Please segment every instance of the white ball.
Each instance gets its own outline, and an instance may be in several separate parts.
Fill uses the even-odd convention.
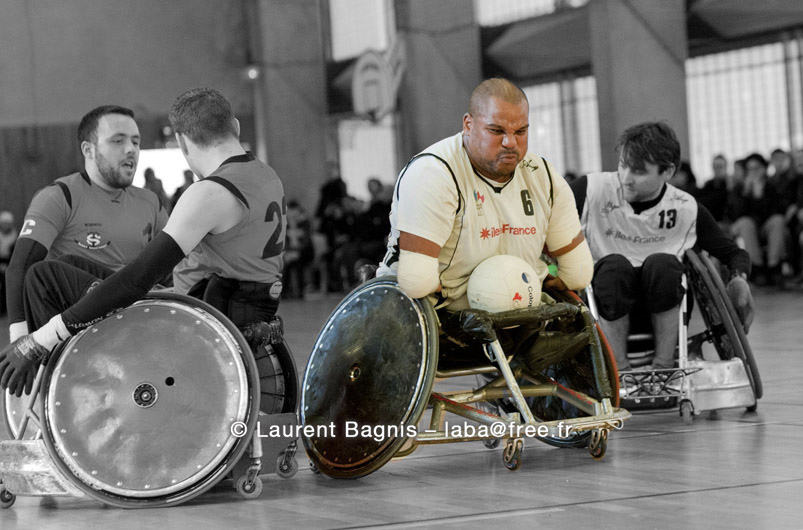
[[[476,267],[469,278],[467,294],[469,304],[472,308],[493,312],[497,312],[537,306],[541,300],[541,285],[540,280],[533,267],[522,259],[511,255],[497,255],[486,259]]]

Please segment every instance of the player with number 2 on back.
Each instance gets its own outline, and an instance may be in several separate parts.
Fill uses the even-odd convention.
[[[165,228],[149,243],[136,260],[102,282],[86,272],[61,262],[49,261],[38,263],[34,281],[28,288],[28,296],[39,297],[40,310],[52,314],[47,324],[7,346],[0,353],[0,385],[14,393],[29,393],[39,364],[57,344],[119,309],[144,297],[160,278],[172,270],[175,292],[201,297],[216,281],[241,293],[249,293],[237,311],[243,321],[259,321],[276,313],[281,292],[282,255],[286,224],[284,187],[273,169],[246,152],[239,142],[239,126],[228,100],[215,89],[200,88],[187,91],[177,98],[170,109],[169,118],[180,147],[191,169],[201,180],[190,186],[177,203]]]

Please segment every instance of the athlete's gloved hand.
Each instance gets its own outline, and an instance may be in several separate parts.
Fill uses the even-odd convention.
[[[727,292],[743,324],[745,333],[748,333],[749,329],[752,324],[754,316],[753,301],[749,285],[746,279],[740,276],[734,276],[729,282],[727,286]]]
[[[19,397],[24,393],[30,395],[34,380],[39,366],[48,354],[48,350],[36,342],[31,335],[25,335],[5,347],[0,353],[0,387]]]

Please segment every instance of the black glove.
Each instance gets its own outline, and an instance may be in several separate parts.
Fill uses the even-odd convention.
[[[37,343],[31,335],[25,335],[7,346],[0,352],[0,387],[19,397],[24,393],[30,395],[34,380],[37,373],[38,367],[48,354],[47,349]]]

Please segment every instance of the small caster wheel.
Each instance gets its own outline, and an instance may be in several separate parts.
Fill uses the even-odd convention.
[[[276,474],[282,478],[288,479],[294,476],[298,470],[298,465],[297,460],[293,457],[286,459],[284,455],[280,455],[277,459],[276,470]]]
[[[607,449],[607,444],[608,430],[597,430],[592,432],[591,437],[588,443],[588,450],[590,455],[596,460],[602,459],[606,453]]]
[[[481,443],[488,449],[496,449],[500,444],[500,439],[486,439]]]
[[[752,413],[757,411],[758,404],[756,401],[756,403],[750,406],[746,407],[746,411]]]
[[[262,480],[258,476],[254,477],[254,481],[249,483],[247,479],[247,475],[242,475],[235,481],[235,489],[244,499],[249,500],[255,499],[259,497],[263,488]]]
[[[310,461],[309,464],[310,472],[311,470],[313,474],[317,475],[321,474],[321,471],[320,470],[313,461]]]
[[[515,471],[520,468],[522,463],[523,441],[520,439],[509,439],[503,452],[503,462],[506,468],[510,471]]]
[[[693,406],[690,400],[683,400],[680,405],[680,410],[679,412],[682,419],[685,424],[688,425],[692,424],[693,420]]]
[[[5,509],[9,508],[15,503],[16,495],[10,492],[4,487],[0,485],[0,508]]]

